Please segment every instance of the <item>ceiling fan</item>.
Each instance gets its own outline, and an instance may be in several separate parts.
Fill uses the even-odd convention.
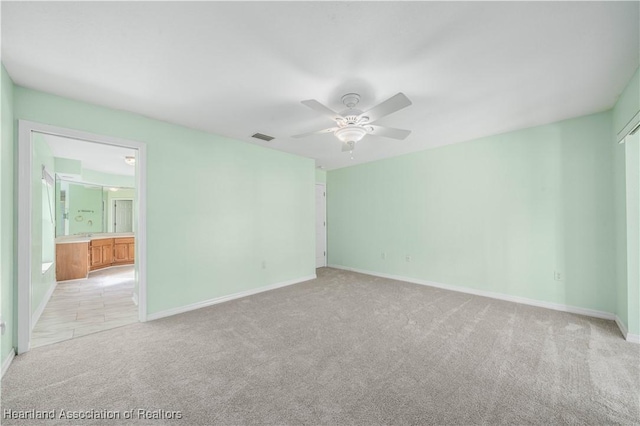
[[[353,151],[356,145],[365,135],[370,134],[401,140],[405,139],[412,131],[393,128],[371,124],[379,119],[413,104],[403,93],[399,93],[365,112],[355,108],[360,100],[360,95],[355,93],[349,93],[341,97],[342,103],[348,108],[340,114],[313,99],[301,101],[301,103],[335,121],[336,125],[322,130],[310,132],[293,136],[295,139],[316,134],[332,133],[343,143],[342,151]]]

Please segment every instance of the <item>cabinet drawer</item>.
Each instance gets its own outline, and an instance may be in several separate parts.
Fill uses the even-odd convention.
[[[91,246],[93,247],[104,246],[113,245],[113,239],[100,239],[96,240],[92,240],[91,242]]]
[[[115,238],[114,240],[114,244],[127,244],[134,243],[134,237],[126,237],[124,238]]]

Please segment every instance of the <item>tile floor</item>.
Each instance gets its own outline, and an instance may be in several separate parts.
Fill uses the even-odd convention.
[[[134,286],[134,265],[128,265],[91,272],[88,279],[59,282],[32,333],[31,348],[42,346],[101,331],[133,323],[138,321],[138,308],[133,302],[132,298]]]

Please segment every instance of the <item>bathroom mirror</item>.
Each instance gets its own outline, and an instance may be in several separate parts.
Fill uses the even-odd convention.
[[[102,233],[120,233],[133,231],[133,212],[134,188],[109,187],[83,182],[65,180],[56,175],[55,193],[56,229],[56,236]]]

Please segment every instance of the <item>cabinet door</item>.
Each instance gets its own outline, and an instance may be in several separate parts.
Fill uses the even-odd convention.
[[[135,241],[133,237],[124,237],[120,238],[116,238],[113,240],[114,248],[114,253],[113,264],[129,264],[134,262],[133,255],[134,257],[133,251]]]
[[[95,267],[100,266],[104,264],[103,257],[103,246],[92,246],[91,249],[91,267]]]
[[[113,261],[116,262],[124,262],[128,261],[129,251],[128,246],[125,242],[125,244],[120,243],[116,243],[115,245],[114,243],[114,257]]]
[[[104,245],[102,254],[103,264],[108,266],[109,265],[113,262],[113,244],[108,244],[110,245]]]
[[[134,262],[135,260],[135,243],[129,243],[128,246],[128,259],[130,262]]]

